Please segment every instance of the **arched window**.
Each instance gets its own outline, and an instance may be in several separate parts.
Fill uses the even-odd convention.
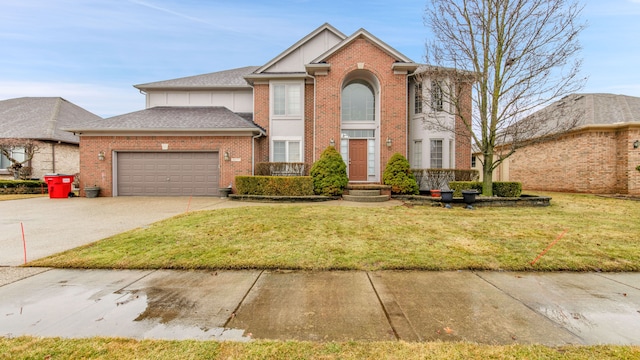
[[[347,84],[342,91],[342,122],[361,122],[366,121],[371,122],[375,121],[375,97],[373,89],[369,83],[360,80],[356,80]]]

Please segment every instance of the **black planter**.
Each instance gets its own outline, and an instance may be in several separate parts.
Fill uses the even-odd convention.
[[[446,208],[451,208],[451,204],[450,204],[453,200],[453,190],[442,190],[441,193],[441,202],[444,203]]]
[[[228,197],[232,190],[231,188],[219,188],[220,197],[223,198],[224,198]]]
[[[444,202],[452,202],[453,200],[453,195],[454,191],[452,190],[442,190],[441,193],[441,201]]]
[[[99,187],[85,187],[85,194],[87,198],[94,198],[98,196],[100,189]]]
[[[464,203],[467,204],[466,208],[469,209],[473,209],[473,208],[472,204],[475,203],[476,197],[477,194],[478,196],[478,192],[475,190],[464,190],[462,191],[463,199]]]

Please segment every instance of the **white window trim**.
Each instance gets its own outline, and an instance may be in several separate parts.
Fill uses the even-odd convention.
[[[304,116],[305,108],[304,98],[305,82],[301,80],[295,81],[272,81],[269,83],[270,87],[269,94],[269,110],[271,118],[275,119],[284,120],[302,120]],[[285,96],[287,92],[286,87],[289,85],[298,85],[300,88],[300,114],[294,114],[276,115],[274,112],[275,108],[274,104],[275,98],[275,85],[285,85]],[[286,97],[285,98],[285,113],[287,108]]]
[[[424,151],[423,144],[424,144],[423,139],[414,139],[412,143],[413,147],[412,145],[411,161],[410,163],[413,168],[422,168],[423,166]],[[416,159],[416,156],[418,153],[420,158],[418,162]],[[416,150],[419,149],[419,151]]]
[[[429,168],[435,168],[432,165],[433,155],[432,150],[432,146],[431,146],[433,141],[440,141],[441,143],[441,155],[440,162],[441,160],[441,165],[440,169],[445,167],[445,139],[443,138],[430,138],[429,141]]]
[[[302,137],[287,137],[275,136],[277,137],[272,137],[270,145],[269,158],[271,162],[275,162],[274,157],[274,147],[275,149],[274,142],[280,142],[284,141],[286,143],[285,148],[285,162],[293,162],[289,160],[289,148],[288,144],[291,142],[299,142],[300,161],[294,161],[297,162],[304,162],[305,157],[304,150],[304,145]]]

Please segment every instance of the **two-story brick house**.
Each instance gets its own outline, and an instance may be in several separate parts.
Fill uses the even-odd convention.
[[[327,23],[306,36],[263,66],[252,66],[190,77],[136,85],[146,96],[146,109],[93,123],[83,128],[68,129],[80,135],[82,186],[100,185],[103,196],[140,195],[217,195],[219,188],[232,184],[236,175],[251,175],[257,162],[315,162],[326,147],[332,145],[341,153],[347,165],[350,182],[380,183],[385,164],[396,151],[408,157],[413,167],[469,168],[471,155],[469,138],[457,132],[435,132],[424,126],[424,116],[443,116],[459,130],[463,127],[458,117],[443,108],[447,100],[434,84],[452,79],[433,79],[415,74],[424,74],[426,67],[416,63],[363,29],[348,37]],[[468,96],[465,109],[470,113],[470,83],[461,87]]]

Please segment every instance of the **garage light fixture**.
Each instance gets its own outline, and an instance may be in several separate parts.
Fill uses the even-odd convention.
[[[333,147],[334,145],[335,147],[335,140],[332,138],[331,137],[329,145]]]
[[[638,149],[640,146],[640,140],[636,140],[633,144],[633,148],[636,149]]]
[[[104,161],[105,159],[105,155],[104,151],[100,151],[98,154],[98,160],[100,161]]]
[[[228,151],[225,151],[223,156],[225,161],[229,161],[230,159],[230,155]]]
[[[389,137],[387,137],[386,141],[386,145],[389,149],[392,145],[392,139]]]

